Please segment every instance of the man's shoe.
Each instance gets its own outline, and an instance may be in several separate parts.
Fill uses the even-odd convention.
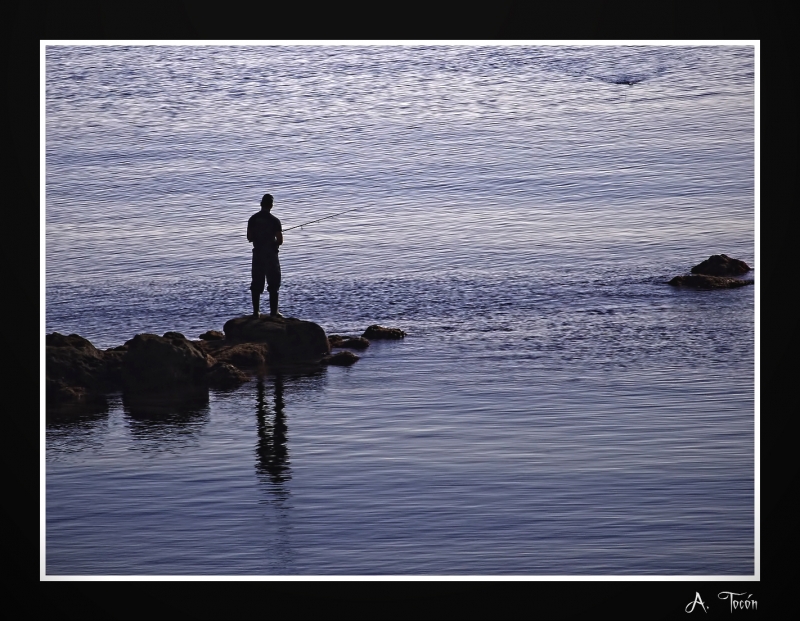
[[[284,318],[284,315],[277,311],[273,312],[271,312],[270,315],[272,317],[280,318]]]

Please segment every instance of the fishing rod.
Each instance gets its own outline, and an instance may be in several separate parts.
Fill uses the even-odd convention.
[[[312,224],[317,222],[353,211],[363,208],[361,207],[357,207],[352,209],[351,209],[324,217],[319,219],[315,220],[302,224],[293,226],[283,230],[284,233],[293,229],[298,228]]]

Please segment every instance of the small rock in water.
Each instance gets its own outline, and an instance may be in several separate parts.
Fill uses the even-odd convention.
[[[709,256],[711,257],[690,269],[691,273],[712,276],[736,276],[744,274],[752,270],[750,266],[743,261],[737,259],[733,259],[724,254]]]
[[[322,360],[323,363],[331,365],[344,366],[349,366],[361,358],[349,351],[342,351],[324,357]]]
[[[341,335],[331,334],[332,335],[327,335],[327,337],[330,347],[340,347],[342,342],[347,338]]]
[[[395,328],[388,328],[377,325],[370,325],[362,335],[362,338],[370,340],[379,339],[403,339],[406,335],[405,331]]]
[[[347,338],[342,342],[341,347],[345,348],[349,348],[361,350],[366,349],[369,345],[369,340],[363,337],[351,337]]]
[[[342,348],[348,348],[361,350],[365,349],[369,346],[369,342],[366,338],[360,337],[353,337],[337,335],[328,335],[328,340],[331,347]]]

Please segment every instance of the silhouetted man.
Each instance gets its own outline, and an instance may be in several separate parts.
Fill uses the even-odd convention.
[[[273,203],[273,198],[271,194],[265,194],[260,202],[262,210],[249,218],[247,230],[247,240],[253,243],[252,272],[252,279],[250,288],[252,293],[253,317],[259,317],[259,306],[260,296],[263,291],[266,280],[270,304],[270,316],[277,317],[284,317],[278,311],[278,292],[281,281],[281,274],[278,254],[280,246],[283,242],[282,227],[279,219],[270,213]]]

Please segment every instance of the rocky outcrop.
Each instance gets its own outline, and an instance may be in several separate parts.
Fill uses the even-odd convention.
[[[718,276],[698,275],[687,275],[685,276],[677,276],[670,280],[668,284],[681,287],[689,287],[703,289],[735,288],[754,284],[754,279],[742,279]]]
[[[733,259],[724,254],[709,256],[711,257],[690,269],[691,273],[696,274],[712,276],[740,276],[752,270],[743,260]]]
[[[315,323],[293,319],[241,316],[226,322],[223,333],[209,330],[196,341],[190,341],[182,333],[171,331],[161,336],[145,333],[136,335],[123,345],[102,351],[77,333],[67,336],[57,333],[46,335],[46,393],[48,409],[62,404],[103,403],[107,393],[121,391],[129,403],[167,403],[173,396],[180,401],[188,394],[192,403],[207,400],[208,387],[229,389],[249,380],[248,372],[273,367],[298,368],[319,368],[320,364],[347,366],[360,359],[351,351],[341,351],[331,355],[331,347],[364,349],[370,345],[366,337],[343,337],[332,334],[330,343],[323,329]],[[364,332],[376,338],[400,339],[406,335],[402,330],[372,325]]]
[[[167,332],[163,337],[152,334],[139,334],[121,346],[100,351],[90,341],[76,334],[67,336],[57,333],[46,335],[46,398],[48,408],[71,404],[88,404],[102,401],[106,393],[118,391],[141,394],[150,393],[166,394],[205,389],[209,386],[223,388],[235,386],[248,380],[248,375],[226,361],[217,361],[178,332]]]
[[[403,339],[406,335],[405,331],[395,328],[388,328],[377,325],[370,325],[361,336],[365,339],[369,340],[384,339]]]
[[[257,318],[250,316],[237,317],[226,322],[223,328],[226,342],[235,343],[266,343],[268,347],[268,356],[271,361],[280,362],[296,362],[301,363],[320,362],[322,357],[330,353],[330,347],[324,330],[317,323],[290,318],[277,318],[264,315]]]

